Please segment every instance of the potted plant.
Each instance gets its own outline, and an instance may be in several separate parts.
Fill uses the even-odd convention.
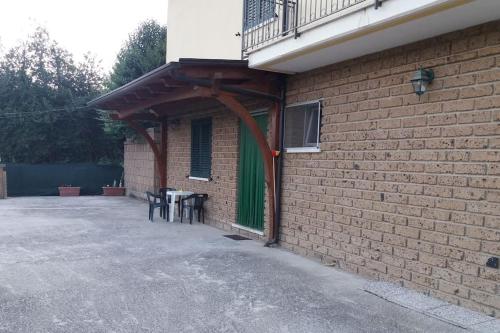
[[[123,175],[122,173],[122,178],[117,187],[117,181],[115,180],[114,179],[113,186],[108,185],[102,188],[103,190],[103,195],[106,196],[124,196],[126,191],[126,189],[123,185]]]
[[[65,197],[70,196],[79,196],[80,194],[80,187],[76,187],[71,185],[72,184],[66,185],[64,184],[58,187],[59,192],[59,196]]]

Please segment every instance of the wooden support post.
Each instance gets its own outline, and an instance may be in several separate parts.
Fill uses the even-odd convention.
[[[166,172],[165,161],[162,157],[162,152],[158,147],[154,140],[144,128],[139,124],[135,121],[131,120],[126,120],[127,124],[141,135],[147,141],[151,148],[155,157],[155,159],[160,176],[160,187],[166,187]]]
[[[214,97],[242,120],[249,129],[256,140],[257,143],[263,157],[266,183],[268,187],[268,192],[269,224],[269,231],[268,240],[274,240],[275,236],[275,179],[273,167],[273,161],[272,152],[269,146],[265,135],[261,130],[255,120],[244,106],[233,96],[224,92],[221,92]]]
[[[161,172],[160,175],[160,187],[166,187],[167,185],[167,156],[168,130],[168,126],[167,122],[164,118],[161,122],[161,139],[160,148],[161,158],[164,164],[163,166],[164,170],[163,175]]]

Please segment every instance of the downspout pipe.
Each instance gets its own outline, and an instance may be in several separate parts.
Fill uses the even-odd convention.
[[[275,207],[276,211],[275,216],[275,225],[273,226],[275,229],[274,235],[275,235],[273,239],[266,242],[265,247],[272,247],[277,246],[279,242],[281,219],[281,203],[282,181],[283,162],[284,142],[285,109],[286,103],[286,77],[283,77],[281,86],[280,107],[280,113],[279,136],[279,149],[280,153],[277,160],[276,183],[275,185],[276,189]]]

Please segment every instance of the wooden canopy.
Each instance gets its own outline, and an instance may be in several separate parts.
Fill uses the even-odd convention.
[[[276,182],[273,151],[279,150],[279,130],[282,89],[282,78],[280,74],[250,69],[246,61],[229,60],[180,59],[179,62],[168,63],[123,86],[116,89],[88,103],[91,107],[112,112],[111,118],[126,122],[146,139],[154,153],[160,176],[160,187],[166,187],[167,122],[169,116],[191,110],[194,105],[214,101],[223,105],[241,119],[251,131],[257,142],[264,161],[265,177],[269,195],[270,230],[269,235],[270,240],[275,240],[276,200],[275,196]],[[271,101],[271,139],[269,143],[266,134],[262,132],[249,111],[242,102],[242,98]],[[140,120],[155,121],[161,124],[162,138],[159,147],[140,124]]]

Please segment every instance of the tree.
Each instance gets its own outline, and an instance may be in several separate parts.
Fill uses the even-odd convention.
[[[150,20],[141,24],[134,32],[130,34],[128,39],[124,44],[119,52],[110,77],[108,88],[115,89],[164,64],[166,57],[166,27],[159,25],[155,20]]]
[[[138,28],[131,34],[120,50],[106,86],[110,90],[115,89],[131,81],[164,64],[166,60],[166,44],[167,28],[158,24],[155,20],[150,20],[140,24]],[[133,137],[135,133],[122,123],[110,119],[108,114],[104,114],[103,119],[105,123],[106,132],[116,138]]]
[[[87,54],[81,63],[75,63],[71,54],[56,43],[43,28],[38,28],[28,40],[9,50],[0,60],[0,157],[3,162],[34,163],[115,161],[120,159],[121,143],[105,133],[103,129],[103,123],[96,111],[85,108],[85,103],[103,92],[103,78],[102,71],[97,62]]]

